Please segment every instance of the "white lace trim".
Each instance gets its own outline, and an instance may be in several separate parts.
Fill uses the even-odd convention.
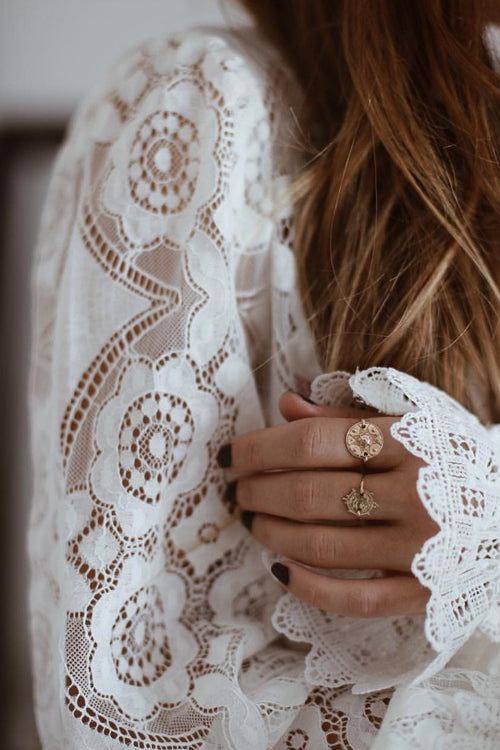
[[[401,688],[395,693],[381,729],[371,750],[427,750],[429,745],[447,750],[497,750],[500,733],[500,679],[472,670],[444,669],[438,677],[426,680],[419,684]]]
[[[392,427],[391,434],[413,454],[427,463],[419,472],[417,490],[424,507],[440,527],[440,532],[427,541],[413,560],[412,572],[431,592],[426,617],[384,618],[369,622],[339,616],[309,607],[288,594],[281,598],[273,616],[273,625],[282,633],[293,640],[311,643],[311,649],[306,658],[306,676],[314,684],[338,685],[352,682],[356,693],[398,685],[409,680],[421,680],[436,674],[478,629],[495,641],[499,640],[500,555],[498,537],[500,509],[499,448],[495,433],[443,392],[410,376],[389,368],[374,368],[358,372],[350,378],[344,372],[321,376],[312,384],[311,397],[320,404],[347,403],[357,399],[383,413],[404,416]]]

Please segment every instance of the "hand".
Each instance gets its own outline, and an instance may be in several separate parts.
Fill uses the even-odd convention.
[[[242,520],[258,541],[274,552],[287,558],[286,562],[273,565],[272,572],[290,592],[308,604],[344,615],[363,617],[423,613],[430,593],[410,573],[412,560],[426,539],[438,532],[438,527],[424,509],[416,490],[417,475],[422,463],[390,435],[390,428],[399,418],[372,415],[364,411],[312,405],[290,391],[280,398],[280,411],[289,423],[240,435],[220,451],[220,463],[230,469],[233,480],[229,489],[242,511]],[[345,436],[349,427],[363,417],[381,428],[385,444],[379,455],[364,463],[350,455],[345,445]],[[378,505],[366,521],[349,514],[342,498],[353,488],[359,489],[363,477],[365,489],[373,493]],[[310,570],[303,565],[327,569],[382,569],[384,577],[372,579],[337,579]]]

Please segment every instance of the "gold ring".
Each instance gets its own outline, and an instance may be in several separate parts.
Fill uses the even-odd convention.
[[[374,494],[366,489],[364,487],[364,478],[362,478],[360,488],[358,489],[353,489],[342,498],[349,512],[350,513],[359,517],[362,516],[369,516],[374,508],[379,507],[374,498]]]
[[[383,447],[384,443],[383,435],[379,427],[363,419],[356,423],[349,428],[346,434],[345,441],[347,450],[353,457],[362,459],[365,462],[379,454]]]

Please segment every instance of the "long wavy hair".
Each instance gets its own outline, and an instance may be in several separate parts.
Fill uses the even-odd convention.
[[[470,409],[478,409],[470,383],[483,395],[482,419],[500,421],[500,81],[484,39],[483,2],[477,0],[240,0],[291,67],[304,93],[305,111],[300,123],[306,164],[295,183],[296,207],[295,247],[300,293],[315,338],[319,359],[325,370],[391,366],[410,373],[447,391]]]

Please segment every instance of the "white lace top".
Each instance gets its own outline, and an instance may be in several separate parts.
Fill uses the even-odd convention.
[[[90,748],[281,750],[428,748],[431,736],[437,748],[498,748],[500,606],[498,429],[485,427],[443,393],[391,369],[321,375],[296,291],[290,210],[282,196],[296,167],[290,107],[295,86],[271,51],[249,30],[241,36],[207,28],[145,44],[128,54],[79,110],[55,167],[32,278],[34,304],[30,394],[34,495],[29,541],[32,570],[31,605],[37,721],[45,749]],[[306,393],[312,383],[312,396],[320,403],[351,401],[353,394],[386,413],[406,414],[394,428],[394,437],[427,462],[417,481],[421,500],[442,529],[414,559],[413,572],[432,592],[426,616],[357,620],[313,610],[284,591],[267,570],[260,547],[238,520],[224,496],[224,476],[215,459],[218,450],[232,435],[278,422],[277,397],[289,387]]]

